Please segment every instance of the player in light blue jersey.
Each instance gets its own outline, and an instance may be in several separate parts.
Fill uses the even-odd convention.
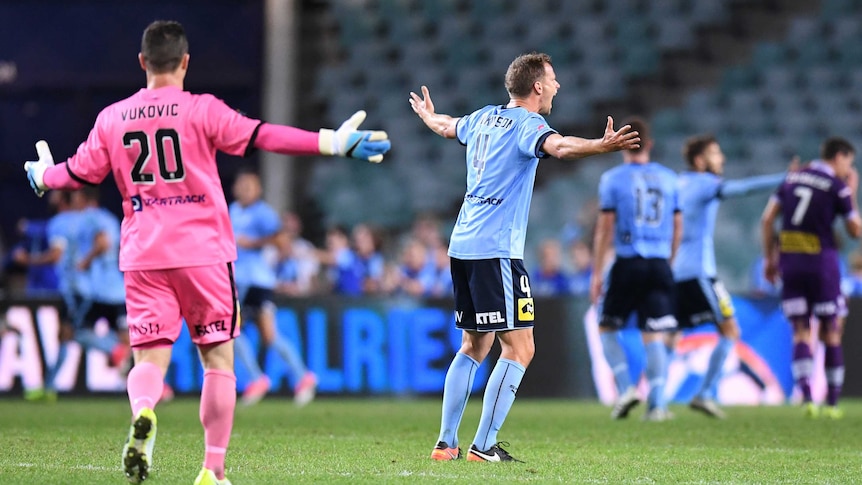
[[[410,92],[410,103],[413,110],[432,131],[445,138],[455,138],[466,147],[467,190],[450,239],[449,254],[454,289],[456,326],[463,330],[462,345],[449,367],[444,384],[441,431],[431,457],[435,460],[450,460],[462,457],[457,434],[477,368],[489,352],[497,335],[502,351],[486,386],[479,426],[467,456],[469,461],[514,461],[497,440],[497,434],[511,408],[524,373],[534,354],[533,330],[534,310],[529,278],[523,263],[525,237],[534,181],[539,159],[551,156],[562,159],[572,159],[639,146],[638,134],[627,125],[614,132],[613,121],[609,116],[603,138],[590,140],[571,136],[562,136],[550,127],[543,117],[550,113],[553,99],[560,88],[549,55],[533,53],[519,56],[509,65],[504,82],[510,98],[506,105],[490,105],[458,118],[436,112],[427,87],[422,85],[422,96]]]
[[[238,174],[233,187],[235,200],[228,209],[237,245],[237,255],[235,279],[244,321],[254,321],[259,330],[263,348],[274,348],[287,365],[290,372],[290,380],[293,386],[295,403],[301,407],[314,399],[317,383],[316,375],[308,370],[296,346],[278,332],[275,323],[275,305],[272,300],[276,282],[275,261],[269,261],[264,254],[264,247],[274,245],[281,226],[280,216],[261,198],[262,190],[259,177],[255,172],[243,171]],[[251,375],[252,381],[244,390],[242,400],[245,405],[253,405],[264,397],[271,387],[271,383],[260,367],[257,356],[248,338],[242,333],[235,340],[235,351],[239,361]]]
[[[786,172],[727,181],[722,178],[725,157],[716,138],[711,135],[700,135],[688,138],[682,152],[690,170],[680,174],[679,180],[680,200],[684,208],[683,237],[673,265],[678,302],[676,315],[680,330],[710,323],[716,324],[720,335],[718,342],[711,355],[708,368],[699,391],[690,403],[691,408],[716,418],[722,419],[726,416],[715,401],[715,389],[726,357],[740,337],[740,331],[734,315],[734,310],[730,296],[717,276],[714,246],[714,233],[716,218],[721,200],[776,188],[783,180]]]
[[[86,186],[73,196],[82,198],[79,222],[79,240],[76,267],[78,274],[89,282],[86,295],[82,295],[79,324],[76,330],[75,340],[88,348],[95,348],[109,354],[111,366],[129,365],[130,352],[128,328],[126,321],[125,290],[123,275],[119,267],[120,222],[113,214],[98,205],[99,192],[97,187]],[[97,321],[103,318],[107,320],[111,333],[99,336],[94,330]]]
[[[670,267],[681,237],[682,224],[676,174],[661,164],[651,161],[650,152],[652,144],[647,123],[638,117],[627,121],[642,137],[641,147],[623,152],[623,163],[602,174],[599,186],[600,211],[594,239],[595,270],[592,275],[590,291],[591,299],[599,308],[599,328],[605,356],[615,376],[619,396],[611,415],[615,419],[625,418],[629,412],[640,400],[630,380],[626,357],[619,341],[619,331],[635,311],[646,352],[646,374],[650,387],[647,412],[643,419],[650,421],[663,421],[670,418],[664,393],[667,370],[666,334],[676,328],[673,274]],[[616,257],[608,275],[608,285],[603,297],[604,271],[613,246]]]
[[[57,270],[60,277],[60,289],[64,302],[59,348],[57,357],[47,371],[45,389],[42,395],[31,393],[28,398],[42,397],[52,401],[56,399],[56,375],[65,362],[69,343],[73,340],[86,350],[91,349],[99,350],[109,356],[111,366],[117,367],[127,362],[129,355],[128,333],[125,323],[125,293],[122,273],[118,270],[119,234],[119,224],[115,217],[97,206],[99,190],[89,186],[73,193],[62,193],[51,203],[57,203],[58,214],[49,221],[50,254],[57,259]],[[99,335],[94,328],[97,322],[103,318],[107,319],[111,332]]]
[[[54,191],[50,194],[49,205],[58,212],[49,219],[47,227],[48,250],[40,256],[39,261],[50,264],[54,264],[58,280],[58,290],[63,300],[59,312],[60,321],[58,354],[54,362],[46,366],[45,387],[25,390],[25,399],[33,401],[39,400],[56,401],[57,395],[55,380],[60,367],[65,360],[68,342],[74,337],[74,321],[79,299],[75,290],[75,268],[74,255],[77,238],[79,213],[72,208],[71,193],[66,191]]]

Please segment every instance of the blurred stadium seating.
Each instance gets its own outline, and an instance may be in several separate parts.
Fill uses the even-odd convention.
[[[862,123],[862,0],[404,0],[314,0],[301,3],[301,85],[309,89],[297,93],[303,127],[335,126],[360,107],[369,111],[366,125],[389,130],[394,146],[385,164],[372,167],[323,159],[302,165],[296,202],[315,201],[309,213],[322,213],[322,224],[372,222],[393,232],[406,229],[420,212],[434,211],[444,220],[454,220],[464,189],[463,146],[435,136],[418,121],[407,103],[408,93],[428,84],[438,110],[459,116],[488,103],[506,103],[503,73],[514,55],[534,49],[552,54],[561,88],[548,121],[562,133],[599,137],[606,114],[618,120],[635,113],[651,118],[656,142],[654,157],[677,169],[683,168],[679,149],[687,136],[708,131],[717,135],[728,158],[728,178],[783,170],[791,156],[814,157],[825,135],[843,135],[859,145]],[[32,91],[0,93],[6,103],[0,113],[0,139],[8,148],[40,131],[62,152],[70,153],[81,139],[98,109],[140,85],[139,73],[124,65],[130,45],[108,45],[105,59],[114,69],[97,81],[62,75],[72,68],[49,62],[50,70],[19,69],[44,74],[26,79]],[[527,253],[540,238],[559,233],[595,195],[599,173],[620,159],[616,154],[580,163],[543,162],[538,174]],[[243,53],[260,51],[260,38],[236,33],[217,41],[204,40],[207,23],[188,20],[196,63],[213,57],[221,60],[219,73],[194,71],[189,88],[214,87],[240,101],[237,107],[255,106],[261,59]],[[720,216],[717,245],[724,278],[732,289],[743,289],[747,266],[756,253],[756,220],[766,196],[726,202]],[[3,199],[13,206],[25,190],[12,181],[21,168],[3,163]],[[260,5],[228,2],[218,6],[236,12],[238,21],[259,15]],[[123,15],[124,25],[137,25],[147,8],[141,4]],[[6,234],[18,216],[39,212],[28,206],[2,220]],[[73,3],[69,10],[84,18],[101,6]],[[50,41],[27,42],[33,58],[41,57]],[[56,119],[85,120],[61,134]],[[4,154],[11,161],[27,155],[16,144]],[[24,8],[12,3],[2,7],[11,18]],[[89,65],[80,53],[74,62]]]
[[[417,0],[356,0],[332,3],[331,15],[341,45],[350,55],[319,70],[318,95],[326,106],[326,117],[335,122],[356,105],[376,105],[375,122],[391,132],[396,143],[386,165],[386,195],[402,201],[401,210],[375,214],[343,212],[335,217],[346,224],[373,216],[381,224],[405,225],[417,210],[438,210],[444,217],[454,216],[463,188],[462,148],[453,143],[444,144],[421,125],[407,104],[407,92],[428,84],[438,110],[458,116],[487,103],[507,102],[502,80],[508,62],[517,54],[533,49],[552,54],[561,88],[549,121],[562,132],[598,137],[596,122],[608,114],[620,117],[636,111],[652,119],[655,139],[654,157],[677,169],[683,168],[679,149],[687,136],[707,131],[717,135],[728,158],[726,176],[737,177],[783,170],[793,154],[808,159],[816,157],[819,143],[826,135],[844,135],[857,142],[862,132],[859,91],[862,86],[862,0],[825,0],[821,2],[766,0],[724,0],[707,2],[692,0],[619,0],[572,2],[552,0],[529,2],[502,0],[422,2]],[[609,155],[569,169],[550,161],[540,171],[534,202],[528,246],[559,231],[595,193],[599,173],[619,159]],[[732,288],[745,289],[747,267],[758,251],[756,225],[765,195],[729,202],[721,212],[716,243],[724,277]],[[686,82],[684,76],[671,85],[677,102],[641,102],[637,84],[673,77],[667,59],[694,58],[716,74],[707,82]],[[327,194],[341,180],[337,193],[355,193],[354,200],[368,201],[380,196],[380,186],[351,164],[326,164],[315,175],[315,181],[329,180]],[[343,100],[335,98],[327,80],[342,78],[344,72],[366,80],[352,92],[341,84]],[[735,49],[713,47],[714,55],[704,55],[706,43],[722,34]],[[397,50],[384,73],[376,61],[387,48]],[[757,22],[764,14],[776,20],[777,28],[766,28]],[[543,170],[553,171],[553,177],[542,177]]]

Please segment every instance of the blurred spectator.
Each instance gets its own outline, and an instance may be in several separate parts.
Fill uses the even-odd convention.
[[[295,262],[297,274],[297,279],[300,285],[299,289],[301,293],[306,294],[312,293],[318,290],[318,276],[320,272],[320,262],[317,255],[317,250],[313,244],[302,236],[303,227],[301,218],[295,212],[286,212],[282,214],[283,229],[289,237],[290,245],[291,259]]]
[[[384,267],[383,256],[378,251],[378,239],[368,225],[360,224],[353,229],[353,249],[345,229],[340,226],[334,226],[327,231],[326,242],[326,250],[319,252],[320,261],[327,267],[327,278],[334,293],[354,296],[381,292]]]
[[[21,239],[11,250],[11,259],[14,264],[26,269],[26,282],[24,290],[27,296],[33,296],[58,294],[58,279],[53,260],[46,256],[49,249],[47,230],[48,220],[31,220],[23,219],[18,222],[17,228]]]
[[[361,276],[361,286],[363,294],[374,294],[382,291],[382,282],[384,267],[384,259],[380,251],[381,244],[381,240],[378,234],[369,226],[365,224],[360,224],[354,227],[352,234],[353,244]]]
[[[554,296],[567,294],[569,286],[569,279],[563,268],[562,245],[557,239],[546,239],[540,243],[538,251],[539,267],[531,272],[532,273],[530,285],[533,296]]]
[[[440,227],[440,223],[437,217],[430,213],[424,213],[417,217],[413,224],[409,238],[415,239],[425,246],[427,250],[432,251],[438,247],[443,245]]]
[[[432,251],[434,260],[434,265],[432,269],[432,283],[428,296],[435,297],[453,297],[453,286],[451,273],[450,260],[447,246],[440,244]]]
[[[571,260],[571,272],[569,273],[568,292],[573,295],[581,296],[585,296],[589,295],[589,287],[592,270],[592,256],[591,247],[581,239],[577,239],[572,241],[569,247],[569,256]]]
[[[328,286],[327,291],[339,294],[347,294],[358,295],[361,291],[361,286],[351,275],[352,262],[355,256],[350,248],[349,236],[345,227],[336,225],[329,228],[326,233],[325,248],[318,252],[318,258],[325,269],[325,274]]]
[[[391,280],[386,283],[387,290],[395,294],[407,295],[417,297],[427,296],[432,288],[434,274],[433,267],[428,265],[429,257],[428,252],[424,244],[417,239],[410,239],[405,243],[400,256],[400,261],[391,273]]]
[[[276,285],[274,289],[276,293],[293,297],[306,296],[314,292],[314,274],[302,270],[304,261],[297,256],[297,241],[290,232],[283,230],[278,233],[273,241],[276,251],[275,265],[276,275]],[[318,261],[315,255],[314,262]]]

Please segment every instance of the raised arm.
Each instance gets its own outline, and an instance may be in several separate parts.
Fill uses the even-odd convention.
[[[762,250],[764,258],[764,277],[771,283],[776,284],[778,277],[778,255],[776,254],[777,248],[773,242],[776,236],[775,231],[775,221],[781,208],[780,204],[777,199],[773,197],[769,200],[761,218],[761,238]]]
[[[559,159],[575,159],[615,151],[636,149],[640,147],[640,140],[638,131],[632,131],[631,125],[626,125],[615,131],[613,127],[613,118],[608,116],[604,136],[600,139],[588,139],[572,136],[565,136],[554,133],[547,137],[542,146],[542,151]]]
[[[445,138],[456,138],[456,126],[459,119],[446,114],[436,113],[428,88],[421,85],[422,97],[411,91],[409,101],[413,110],[432,131]]]

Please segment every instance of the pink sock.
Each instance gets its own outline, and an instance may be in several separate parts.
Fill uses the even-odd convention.
[[[213,471],[219,480],[224,479],[225,469],[225,456],[231,435],[236,401],[236,378],[233,372],[222,370],[205,370],[200,407],[200,419],[204,429],[205,437],[205,456],[204,467]]]
[[[132,411],[133,417],[143,408],[147,407],[153,409],[157,403],[161,395],[164,384],[164,377],[160,368],[155,364],[148,362],[143,362],[134,366],[130,371],[127,378],[127,390]]]

